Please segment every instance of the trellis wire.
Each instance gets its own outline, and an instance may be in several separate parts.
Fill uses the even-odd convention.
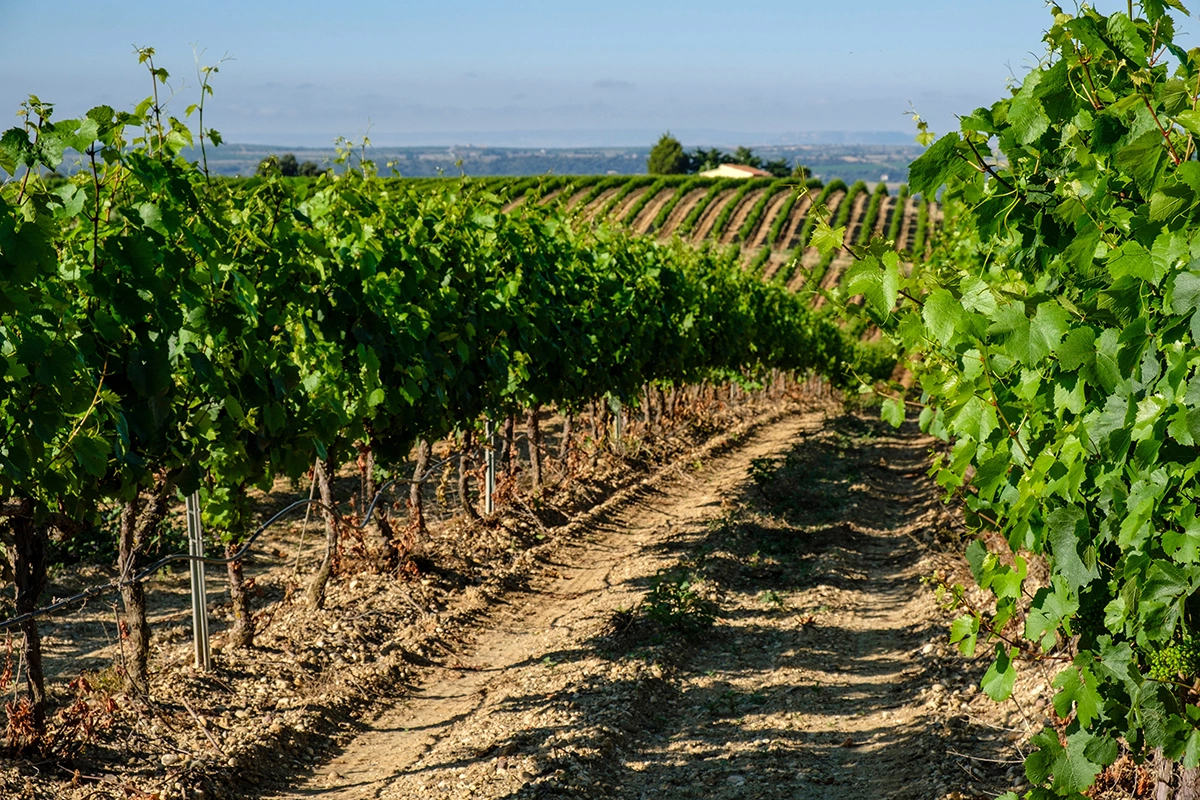
[[[236,552],[224,558],[209,557],[187,553],[176,553],[162,557],[129,578],[91,587],[73,595],[45,606],[0,622],[0,631],[12,629],[28,621],[118,590],[123,587],[141,582],[169,564],[186,561],[191,564],[222,566],[242,559],[260,536],[282,518],[294,510],[302,507],[316,506],[341,519],[336,510],[315,499],[302,499],[294,502],[277,512],[253,532]],[[366,511],[363,521],[357,525],[342,524],[352,530],[362,530],[370,523],[380,499],[389,488],[398,483],[423,483],[441,466],[460,457],[457,453],[431,464],[419,479],[396,478],[388,481],[377,491]]]

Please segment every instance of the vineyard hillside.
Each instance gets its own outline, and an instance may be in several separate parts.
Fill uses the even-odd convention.
[[[847,244],[867,240],[871,235],[891,237],[900,251],[925,257],[930,247],[932,229],[942,217],[939,204],[910,194],[905,184],[895,193],[861,183],[849,188],[839,179],[824,184],[791,178],[754,180],[748,186],[735,179],[672,176],[651,182],[646,176],[564,176],[541,178],[498,178],[479,181],[489,190],[510,198],[504,209],[512,211],[529,201],[552,207],[589,226],[605,222],[668,241],[676,237],[700,246],[736,247],[745,266],[795,289],[807,284],[815,268],[822,288],[834,286],[854,258],[845,250],[824,264],[810,238],[818,220],[812,210],[824,207],[831,221],[845,226]],[[839,208],[855,187],[863,187],[839,221]]]

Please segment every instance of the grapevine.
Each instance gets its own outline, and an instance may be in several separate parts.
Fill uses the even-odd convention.
[[[131,114],[100,106],[78,120],[55,120],[52,106],[30,98],[23,124],[0,136],[0,167],[19,178],[0,187],[0,518],[11,535],[18,613],[33,610],[46,582],[46,542],[98,524],[99,507],[122,508],[120,572],[136,573],[138,545],[161,521],[167,497],[200,491],[207,525],[232,553],[250,530],[250,489],[314,471],[324,507],[329,551],[308,589],[308,603],[320,606],[338,538],[327,478],[357,450],[387,468],[403,463],[416,443],[444,439],[479,423],[550,405],[569,411],[606,396],[635,406],[648,386],[755,380],[775,371],[821,374],[844,386],[865,348],[789,293],[743,272],[735,255],[700,251],[677,242],[666,245],[603,225],[576,230],[553,206],[526,201],[506,214],[507,201],[569,183],[567,178],[478,185],[468,179],[410,183],[385,179],[347,143],[340,152],[341,171],[295,182],[272,172],[245,182],[212,181],[183,155],[192,133],[149,99]],[[24,626],[35,725],[44,723],[45,700],[35,621]],[[255,635],[239,564],[229,566],[237,643]],[[39,175],[60,166],[67,149],[84,155],[83,167],[64,185],[50,187]],[[125,603],[132,629],[145,620],[132,594]],[[145,637],[135,642],[140,660],[149,646]],[[156,86],[167,74],[149,63]]]
[[[1200,52],[1176,46],[1170,9],[1185,10],[1178,1],[1145,0],[1138,16],[1120,11],[1105,16],[1085,5],[1074,15],[1054,6],[1046,56],[1004,99],[961,118],[961,130],[937,138],[920,122],[920,138],[929,148],[910,170],[911,189],[922,198],[911,272],[881,247],[851,245],[858,258],[832,297],[863,299],[842,305],[846,314],[865,314],[902,347],[919,388],[911,400],[897,384],[882,405],[884,417],[898,424],[915,403],[924,429],[950,443],[931,470],[948,494],[962,501],[970,525],[998,531],[1010,554],[992,553],[978,540],[966,550],[975,580],[994,597],[994,611],[967,610],[952,626],[951,637],[968,656],[979,650],[994,656],[981,688],[996,701],[1010,698],[1019,669],[1030,660],[1055,667],[1053,706],[1062,721],[1034,736],[1025,767],[1035,798],[1080,796],[1125,747],[1140,757],[1158,753],[1191,769],[1200,765],[1200,720],[1190,682],[1196,671],[1197,592],[1200,587],[1200,530],[1195,483],[1200,413],[1200,184],[1196,156]],[[939,236],[930,237],[930,199],[940,191],[948,222]],[[1026,569],[1030,557],[1047,559],[1050,578],[1036,585]],[[836,229],[821,237],[828,256],[839,243]]]

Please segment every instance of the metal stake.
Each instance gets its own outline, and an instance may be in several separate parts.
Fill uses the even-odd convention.
[[[614,414],[614,451],[618,453],[622,452],[623,448],[622,440],[624,433],[624,420],[623,407],[620,400],[614,398],[610,400],[610,405]]]
[[[485,438],[486,442],[485,451],[486,470],[485,479],[485,513],[491,515],[494,511],[494,497],[496,486],[496,447],[494,426],[492,421],[489,417],[485,422]]]
[[[192,614],[196,668],[205,671],[211,671],[211,656],[208,627],[204,563],[197,559],[205,557],[202,534],[200,502],[198,492],[187,496],[186,506],[189,546],[189,554],[195,558],[190,563]]]

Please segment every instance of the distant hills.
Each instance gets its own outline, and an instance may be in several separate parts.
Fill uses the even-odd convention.
[[[546,174],[637,174],[645,172],[650,147],[581,147],[577,148],[487,147],[467,144],[443,147],[369,147],[367,153],[385,175],[393,170],[405,177],[458,176],[520,176]],[[908,166],[924,149],[914,144],[875,143],[871,144],[826,142],[756,145],[752,142],[734,142],[729,148],[746,143],[764,160],[783,159],[809,167],[815,177],[825,179],[840,178],[848,182],[856,181],[900,183],[907,179]],[[224,175],[252,175],[264,158],[292,153],[299,162],[310,161],[322,166],[332,166],[335,155],[333,148],[294,147],[250,144],[226,144],[208,152],[208,165],[213,172]]]

